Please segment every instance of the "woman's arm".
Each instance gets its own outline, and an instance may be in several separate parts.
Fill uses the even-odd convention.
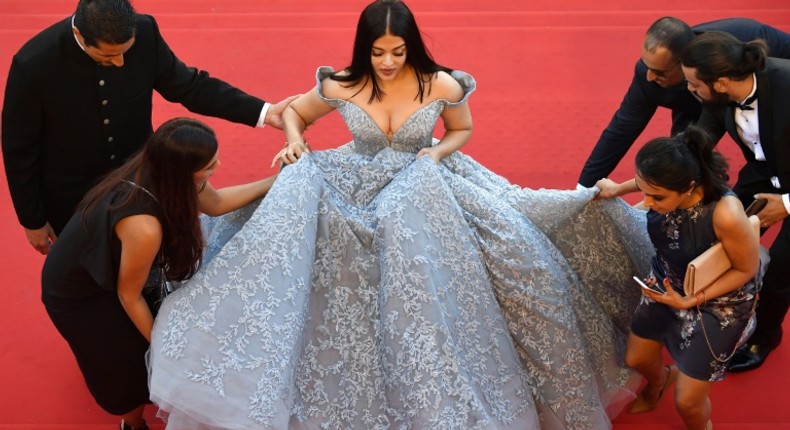
[[[150,274],[151,268],[162,242],[162,229],[160,223],[153,215],[134,215],[122,219],[115,225],[115,231],[122,244],[121,256],[118,277],[117,293],[122,306],[131,320],[143,336],[150,342],[153,319],[151,311],[142,295],[142,290]]]
[[[302,153],[309,152],[309,147],[305,144],[303,136],[305,129],[311,124],[334,109],[319,97],[316,90],[303,94],[288,105],[282,115],[283,125],[286,141],[285,147],[273,158],[272,167],[279,161],[290,164],[296,161]],[[323,81],[325,93],[330,93],[333,85],[338,83],[327,78]]]
[[[705,290],[705,299],[709,300],[739,288],[751,280],[757,272],[759,265],[759,237],[746,216],[739,200],[733,196],[726,196],[719,201],[714,210],[713,223],[716,234],[731,262],[732,267],[721,277]]]
[[[418,152],[417,157],[428,155],[437,163],[462,147],[471,139],[473,124],[471,112],[467,102],[457,106],[445,108],[442,112],[441,116],[445,130],[445,134],[437,145],[429,148],[425,148]],[[453,101],[457,101],[463,98],[463,90],[458,82],[448,74],[442,72],[438,74],[435,82],[436,88],[434,90],[438,92],[441,98]]]
[[[271,188],[277,176],[275,175],[254,182],[226,187],[217,190],[207,181],[204,187],[198,194],[198,209],[205,214],[212,216],[219,216],[240,208],[265,195]]]
[[[461,104],[463,105],[445,109],[441,115],[444,123],[445,133],[438,144],[430,148],[423,148],[416,156],[428,155],[437,163],[447,156],[461,148],[471,139],[472,133],[472,115],[467,103]]]

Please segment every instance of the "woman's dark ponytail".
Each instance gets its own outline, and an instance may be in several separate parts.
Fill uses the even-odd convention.
[[[701,186],[704,190],[703,202],[708,203],[720,199],[729,189],[728,185],[727,162],[718,152],[714,151],[715,143],[710,135],[703,129],[692,125],[683,132],[673,137],[662,137],[650,140],[636,155],[636,168],[639,176],[649,183],[663,188],[681,193],[687,192],[690,186]]]
[[[710,135],[704,129],[691,125],[684,132],[677,136],[689,150],[696,159],[699,166],[699,177],[695,182],[704,188],[704,202],[707,203],[720,199],[728,190],[728,164],[722,155],[714,150],[715,143]]]

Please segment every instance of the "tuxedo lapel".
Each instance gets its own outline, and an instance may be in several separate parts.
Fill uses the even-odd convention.
[[[758,116],[760,139],[761,145],[769,165],[775,166],[776,157],[774,141],[773,119],[772,116],[776,111],[771,82],[765,70],[757,73],[758,111]]]

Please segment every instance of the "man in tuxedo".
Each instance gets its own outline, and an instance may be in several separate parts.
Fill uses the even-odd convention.
[[[74,14],[44,30],[26,43],[14,56],[7,81],[2,117],[2,147],[7,179],[18,219],[33,247],[45,255],[85,193],[106,173],[122,164],[141,147],[152,133],[152,97],[154,89],[170,102],[177,102],[194,112],[260,128],[267,124],[281,129],[280,114],[292,98],[271,105],[199,70],[187,66],[176,57],[165,42],[153,17],[136,13],[128,0],[80,0]]]
[[[753,20],[740,18],[724,19],[701,24],[691,28],[685,22],[673,17],[664,17],[654,22],[649,28],[644,39],[641,58],[637,61],[632,82],[619,108],[597,142],[586,162],[578,180],[579,186],[590,187],[612,172],[648,124],[659,106],[672,110],[672,135],[684,130],[688,124],[697,120],[703,107],[687,90],[679,62],[680,55],[686,46],[696,35],[715,30],[728,32],[743,42],[761,38],[767,42],[770,56],[790,59],[790,34],[781,31]]]
[[[726,132],[738,144],[746,160],[746,164],[739,173],[734,190],[746,207],[754,198],[766,198],[769,204],[758,213],[763,229],[780,222],[780,232],[770,248],[770,260],[759,297],[756,330],[749,340],[735,355],[729,365],[729,371],[746,371],[760,366],[771,351],[778,346],[782,338],[782,323],[790,305],[790,224],[787,220],[790,209],[790,94],[790,60],[768,58],[766,44],[760,40],[744,43],[727,33],[713,31],[699,36],[688,45],[681,57],[682,70],[688,82],[689,91],[705,103],[697,125],[708,130],[717,141]]]

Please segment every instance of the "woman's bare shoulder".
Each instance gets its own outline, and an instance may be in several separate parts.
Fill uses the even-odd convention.
[[[718,231],[727,231],[742,228],[744,224],[743,222],[746,218],[743,206],[738,198],[733,195],[728,195],[722,197],[717,203],[714,209],[713,218],[714,228]]]
[[[463,89],[458,81],[448,73],[443,71],[438,71],[433,77],[431,82],[432,88],[432,98],[443,99],[453,102],[458,102],[463,98],[464,94]]]
[[[355,84],[351,82],[340,81],[328,76],[322,80],[323,95],[328,98],[342,99],[346,100],[350,98],[355,94],[359,92],[359,84]],[[347,71],[343,70],[338,72],[335,76],[342,77],[347,75]]]

